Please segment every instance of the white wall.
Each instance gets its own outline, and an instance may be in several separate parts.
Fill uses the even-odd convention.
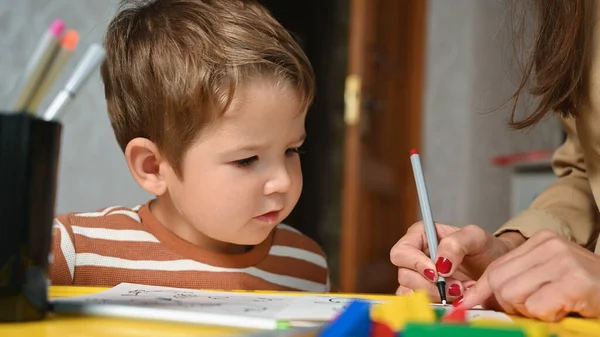
[[[509,130],[507,126],[508,112],[506,108],[490,112],[501,105],[511,94],[518,77],[509,76],[512,52],[506,25],[504,2],[495,0],[428,0],[428,9],[424,124],[423,135],[424,168],[435,220],[440,222],[461,225],[475,223],[491,231],[508,219],[510,206],[508,169],[493,167],[490,163],[492,157],[508,153],[535,150],[552,150],[561,143],[560,128],[556,120],[552,118],[526,132]]]
[[[469,223],[477,223],[492,230],[506,220],[509,210],[507,170],[491,167],[490,160],[493,156],[514,151],[551,149],[558,145],[560,137],[556,123],[537,127],[527,135],[510,131],[506,127],[507,112],[503,109],[486,115],[481,113],[497,107],[510,93],[514,86],[506,77],[506,65],[502,58],[507,54],[507,40],[502,28],[504,13],[503,1],[494,0],[428,0],[428,31],[426,73],[423,159],[435,218],[439,221],[461,225]],[[117,204],[132,206],[145,201],[150,197],[135,184],[128,171],[109,125],[100,76],[97,72],[84,88],[65,118],[56,212],[85,211]],[[39,36],[54,18],[60,17],[81,34],[80,46],[58,83],[64,84],[67,76],[90,43],[101,41],[103,33],[118,4],[117,0],[52,0],[0,0],[0,47],[3,51],[0,66],[0,103],[4,109],[10,102],[10,90],[15,84],[38,40]],[[54,88],[50,99],[59,88]]]
[[[146,201],[150,197],[135,184],[128,171],[122,154],[114,138],[107,116],[102,83],[98,70],[85,86],[65,117],[62,142],[57,203],[57,212],[86,211],[119,204],[133,206]],[[71,59],[66,70],[56,82],[62,86],[89,44],[101,41],[109,21],[118,5],[118,0],[79,0],[75,1],[63,0],[0,0],[0,48],[2,52],[0,67],[0,108],[6,109],[12,100],[11,90],[17,82],[42,33],[55,18],[62,18],[69,28],[76,29],[80,35],[79,47]],[[49,95],[42,109],[46,107],[59,89],[57,85]]]

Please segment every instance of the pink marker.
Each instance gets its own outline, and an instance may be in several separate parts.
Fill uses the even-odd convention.
[[[28,104],[24,110],[31,113],[35,113],[58,76],[70,58],[78,43],[79,39],[79,34],[74,30],[68,30],[62,37],[59,51],[57,52],[48,68],[44,74],[40,82],[35,91],[29,100]]]
[[[61,37],[65,28],[65,23],[60,19],[56,19],[48,28],[43,35],[30,59],[29,60],[22,78],[19,92],[12,107],[16,111],[24,111],[35,92],[41,80],[51,63],[60,46]]]
[[[55,37],[59,38],[64,30],[65,26],[64,22],[60,19],[56,19],[51,25],[49,28],[49,30]]]

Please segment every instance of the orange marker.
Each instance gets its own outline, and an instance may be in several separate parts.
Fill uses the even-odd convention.
[[[27,106],[26,110],[33,113],[36,111],[55,81],[58,76],[70,58],[76,47],[79,41],[79,34],[74,30],[68,30],[63,37],[60,44],[60,48],[51,65],[47,72],[43,76],[43,78],[40,84],[36,89],[34,94]]]

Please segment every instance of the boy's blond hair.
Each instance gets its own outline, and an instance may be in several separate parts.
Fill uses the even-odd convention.
[[[258,2],[243,0],[155,0],[151,1],[125,1],[108,28],[105,39],[107,56],[101,68],[110,120],[118,143],[123,150],[131,140],[137,137],[144,137],[155,143],[181,178],[181,162],[184,154],[206,123],[219,117],[231,103],[235,90],[254,77],[267,76],[291,86],[298,92],[304,112],[312,102],[314,94],[314,77],[312,68],[305,54],[287,31]]]

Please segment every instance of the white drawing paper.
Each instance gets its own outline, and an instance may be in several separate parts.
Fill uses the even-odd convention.
[[[113,304],[152,307],[216,314],[266,318],[270,319],[294,321],[328,321],[333,319],[346,308],[353,298],[339,297],[334,294],[328,295],[309,295],[293,296],[257,293],[208,291],[132,284],[128,283],[122,283],[110,289],[95,294],[56,299],[52,302],[59,303],[98,304]],[[469,319],[482,318],[510,320],[508,316],[502,313],[486,310],[468,310]],[[374,300],[367,300],[374,304],[382,302]],[[450,309],[451,305],[444,308]],[[431,305],[439,307],[442,305]]]

